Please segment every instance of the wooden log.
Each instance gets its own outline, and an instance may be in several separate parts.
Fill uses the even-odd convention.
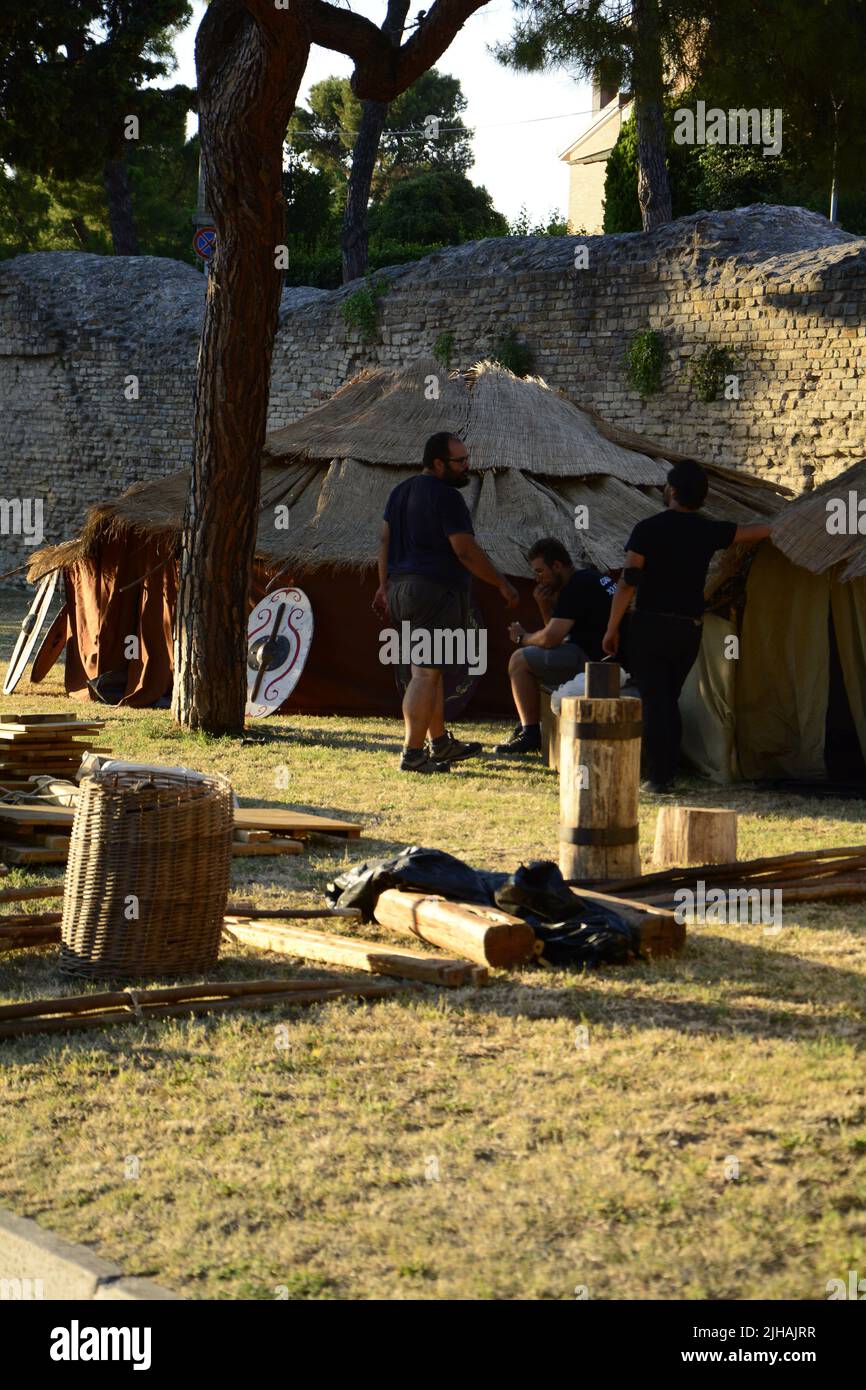
[[[510,968],[529,962],[538,954],[538,943],[532,928],[520,919],[495,909],[463,903],[450,902],[439,896],[390,888],[378,896],[374,915],[378,923],[402,934],[413,936],[482,965],[497,968]]]
[[[0,928],[0,953],[17,950],[55,945],[61,941],[61,928],[59,923],[54,925],[47,925],[24,928]]]
[[[635,698],[591,699],[584,697],[566,697],[562,699],[560,719],[560,867],[566,880],[585,878],[609,878],[639,871],[638,819],[641,731],[641,701]]]
[[[0,843],[0,856],[6,863],[15,864],[44,863],[65,863],[69,851],[49,848],[26,841],[13,844],[6,842]]]
[[[684,923],[678,922],[673,911],[637,900],[628,899],[595,891],[580,889],[578,895],[590,902],[595,901],[610,907],[638,931],[640,950],[643,956],[656,958],[679,953],[684,947],[686,939],[686,928]]]
[[[347,966],[372,973],[401,977],[449,987],[476,986],[488,982],[488,973],[485,967],[462,961],[422,954],[417,952],[300,928],[255,925],[227,917],[225,935],[242,944],[308,960]]]
[[[735,862],[737,857],[737,814],[735,810],[672,805],[659,808],[656,824],[653,863],[660,866]]]

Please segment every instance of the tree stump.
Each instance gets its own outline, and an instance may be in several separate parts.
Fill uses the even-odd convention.
[[[639,875],[638,813],[641,730],[641,701],[636,698],[591,698],[585,697],[563,697],[560,715],[560,867],[566,880],[609,879]]]
[[[653,864],[657,866],[720,863],[736,861],[737,856],[737,812],[730,810],[676,806],[665,806],[658,811],[653,857]]]

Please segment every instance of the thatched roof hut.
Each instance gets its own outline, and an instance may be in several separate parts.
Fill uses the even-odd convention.
[[[283,572],[307,590],[313,603],[317,634],[309,664],[291,702],[299,709],[391,711],[395,706],[393,676],[378,664],[378,624],[369,607],[375,586],[374,565],[383,510],[391,488],[417,470],[425,438],[443,428],[458,434],[470,449],[471,482],[464,493],[480,542],[502,572],[527,582],[532,573],[525,556],[533,540],[548,534],[560,538],[578,562],[612,572],[623,564],[623,544],[635,522],[657,511],[671,456],[664,457],[647,441],[612,427],[534,379],[522,379],[487,361],[465,372],[449,374],[431,357],[398,370],[365,370],[324,403],[266,439],[257,546],[261,582]],[[31,579],[61,563],[78,587],[78,610],[91,612],[88,642],[100,631],[100,650],[110,649],[108,601],[136,576],[145,575],[173,552],[187,498],[187,471],[130,488],[115,501],[92,508],[79,538],[33,556]],[[784,491],[751,476],[708,464],[711,483],[705,511],[710,515],[744,521],[775,515],[784,501]],[[488,627],[488,673],[479,680],[472,708],[505,713],[507,705],[505,614],[497,594],[478,583],[475,600]],[[165,663],[151,661],[151,680],[131,672],[127,702],[147,704]],[[149,641],[165,644],[166,614],[173,602],[173,589],[150,604],[160,625]],[[524,581],[524,622],[534,625],[537,618]],[[83,669],[103,658],[82,652]]]

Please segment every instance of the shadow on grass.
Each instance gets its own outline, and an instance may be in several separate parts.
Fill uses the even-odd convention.
[[[606,978],[630,976],[635,983],[663,988],[666,997],[622,997],[594,986],[601,972],[547,972],[538,975],[538,983],[549,987],[539,990],[524,982],[504,995],[498,990],[489,998],[484,991],[460,1000],[460,1010],[466,1013],[573,1019],[631,1031],[664,1028],[710,1036],[739,1035],[768,1038],[817,1036],[826,1033],[866,1045],[866,1019],[862,1007],[862,974],[807,960],[790,952],[738,943],[706,934],[690,938],[693,954],[650,965],[635,965],[603,971]],[[683,987],[711,986],[721,981],[728,987],[725,996],[713,1001],[671,999],[670,992]],[[764,1007],[735,1003],[736,994],[763,1001]],[[856,1013],[857,1017],[840,1017],[839,1007]],[[521,991],[526,993],[525,1005],[521,1006]]]

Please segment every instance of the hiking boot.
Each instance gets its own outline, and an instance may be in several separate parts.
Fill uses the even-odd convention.
[[[541,737],[539,727],[524,729],[522,725],[518,725],[507,742],[497,745],[494,750],[497,755],[505,755],[541,752]]]
[[[447,729],[441,738],[428,743],[429,756],[437,764],[447,765],[475,757],[482,752],[482,746],[480,742],[465,742],[454,738]]]
[[[433,761],[426,747],[421,749],[403,750],[398,769],[402,772],[411,772],[424,774],[450,772],[450,764]]]

